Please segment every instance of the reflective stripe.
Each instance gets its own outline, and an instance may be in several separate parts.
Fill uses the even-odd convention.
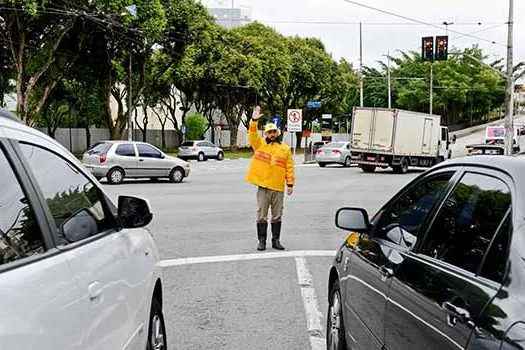
[[[285,159],[278,157],[274,157],[273,160],[274,164],[279,167],[286,168],[286,159]]]
[[[254,159],[270,164],[271,162],[271,158],[272,158],[270,154],[259,151],[256,151],[254,154]]]
[[[257,124],[250,124],[250,126],[249,131],[252,132],[257,132]]]

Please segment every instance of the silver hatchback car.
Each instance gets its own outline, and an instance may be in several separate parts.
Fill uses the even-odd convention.
[[[168,178],[173,182],[178,183],[182,182],[190,173],[190,165],[185,161],[178,158],[167,155],[152,145],[147,143],[128,141],[103,141],[96,144],[83,155],[83,165],[98,179],[106,178],[110,184],[121,184],[125,178],[149,178],[153,179]]]
[[[178,157],[185,160],[194,159],[200,161],[204,161],[208,159],[216,159],[221,162],[224,158],[224,151],[212,143],[207,141],[185,141],[179,148],[179,152]]]
[[[352,155],[350,149],[350,142],[331,142],[319,149],[315,153],[315,159],[320,167],[324,167],[329,164],[340,164],[346,167],[350,167],[352,163]]]

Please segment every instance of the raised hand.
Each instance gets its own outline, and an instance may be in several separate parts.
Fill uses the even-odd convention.
[[[262,114],[260,114],[260,108],[261,110],[260,106],[256,106],[253,111],[252,115],[252,119],[255,120],[257,120],[261,118],[262,116]]]

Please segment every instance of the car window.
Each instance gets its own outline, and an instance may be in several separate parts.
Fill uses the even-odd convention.
[[[482,276],[496,282],[502,282],[505,273],[507,262],[511,230],[512,227],[510,209],[505,220],[501,226],[496,236],[490,246],[489,250],[486,255],[480,274]]]
[[[476,272],[488,247],[511,205],[511,197],[509,189],[502,180],[485,175],[473,173],[466,173],[450,195],[445,201],[429,231],[421,253],[451,264],[471,272]]]
[[[337,142],[331,142],[333,143],[329,143],[324,146],[326,148],[341,148],[344,144],[345,143]]]
[[[122,145],[118,145],[115,152],[118,155],[123,156],[132,157],[136,156],[135,150],[133,144],[120,144]]]
[[[92,154],[100,154],[107,153],[111,147],[112,145],[112,143],[106,142],[102,142],[100,143],[96,143],[92,148],[87,151],[87,153]]]
[[[137,144],[137,148],[139,155],[139,157],[150,158],[161,158],[161,153],[151,146],[143,144]]]
[[[211,148],[215,148],[216,147],[213,143],[209,142],[206,142],[206,146]]]
[[[41,232],[37,223],[33,210],[28,202],[28,200],[9,164],[1,148],[0,151],[0,266],[8,263],[28,257],[39,255],[44,252],[44,246]]]
[[[207,147],[207,146],[205,142],[199,142],[195,145],[198,147]]]
[[[195,144],[194,143],[193,141],[188,141],[184,142],[180,145],[183,147],[191,147]]]
[[[410,189],[392,202],[387,209],[380,213],[376,227],[375,236],[379,238],[383,238],[393,242],[410,248],[414,246],[420,233],[421,227],[428,215],[430,211],[436,204],[453,175],[453,171],[432,176],[421,183]]]
[[[442,132],[441,140],[443,141],[447,141],[447,129],[443,128],[442,127],[441,134]]]
[[[72,243],[116,228],[116,220],[109,210],[102,194],[98,188],[73,165],[64,159],[49,151],[39,147],[27,144],[19,144],[44,196],[55,222],[58,231],[58,235],[61,240],[60,244]]]

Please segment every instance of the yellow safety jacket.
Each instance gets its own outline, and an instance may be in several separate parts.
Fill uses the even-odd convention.
[[[258,122],[251,120],[249,126],[249,142],[254,151],[254,153],[246,181],[257,186],[276,191],[284,192],[285,185],[293,186],[295,182],[294,163],[290,149],[287,145],[277,142],[267,143],[265,139],[258,135]]]

